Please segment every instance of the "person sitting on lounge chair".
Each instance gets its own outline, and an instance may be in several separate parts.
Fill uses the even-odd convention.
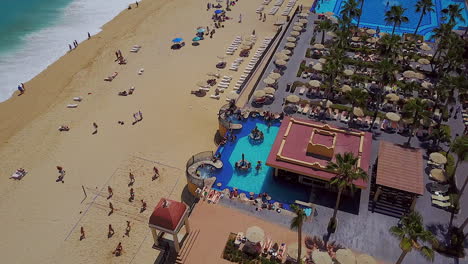
[[[119,92],[118,95],[121,96],[127,96],[128,95],[127,91],[121,91],[123,92]]]

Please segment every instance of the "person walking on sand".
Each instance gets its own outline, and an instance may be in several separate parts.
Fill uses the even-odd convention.
[[[133,115],[134,119],[134,123],[137,123],[139,121],[138,118],[138,113],[134,113]]]
[[[110,199],[113,195],[113,190],[109,185],[108,188],[108,194],[109,194],[107,198],[108,199]]]
[[[141,200],[142,204],[140,212],[141,213],[145,211],[147,206],[147,204],[143,199]]]
[[[81,235],[80,236],[80,241],[84,239],[85,237],[85,232],[83,226],[81,226],[80,231]]]
[[[143,118],[142,113],[139,109],[138,113],[139,119],[138,121],[142,121]]]
[[[242,14],[239,14],[239,19],[238,23],[241,23],[242,21]]]
[[[108,237],[112,237],[114,234],[115,233],[113,228],[111,224],[109,224],[108,229]]]
[[[110,211],[108,215],[111,215],[113,213],[114,209],[113,205],[110,201],[109,204]]]
[[[123,250],[122,244],[123,243],[119,242],[116,248],[112,253],[113,254],[116,256],[120,256],[121,255]]]
[[[134,176],[130,171],[129,175],[130,181],[129,186],[133,185],[135,181],[135,177]]]
[[[135,2],[137,8],[139,5],[138,1]]]
[[[60,182],[64,183],[64,180],[63,179],[65,174],[65,170],[62,170],[64,169],[60,166],[56,166],[56,167],[58,171],[59,175],[56,181],[56,182]]]
[[[91,37],[91,36],[89,32],[87,33],[88,37],[88,41]]]
[[[71,52],[72,48],[71,44],[68,44],[69,48],[69,52],[70,50]]]
[[[266,20],[266,14],[263,14],[263,22],[267,21]]]
[[[17,88],[20,93],[19,95],[25,94],[24,93],[24,88],[20,85],[18,85],[18,88]]]
[[[97,134],[98,129],[98,125],[94,122],[93,121],[94,132],[91,134],[94,134],[92,135]]]
[[[133,201],[135,197],[134,189],[132,187],[130,190],[130,195],[129,202],[133,202]]]
[[[131,226],[130,221],[126,221],[127,223],[127,225],[125,235],[129,236],[130,230],[131,232]]]

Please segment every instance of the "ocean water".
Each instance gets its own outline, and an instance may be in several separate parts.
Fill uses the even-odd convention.
[[[72,44],[74,40],[81,42],[87,38],[87,32],[94,34],[98,33],[102,25],[106,23],[127,7],[129,3],[134,3],[134,0],[0,0],[0,5],[3,11],[0,17],[0,102],[8,99],[15,90],[19,83],[28,81],[68,51],[68,44]]]

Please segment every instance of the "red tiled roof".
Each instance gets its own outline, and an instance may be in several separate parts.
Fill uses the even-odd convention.
[[[381,141],[379,151],[377,169],[376,184],[420,195],[423,195],[424,191],[423,176],[423,163],[422,158],[423,154],[421,149],[405,148],[386,141]]]
[[[281,154],[284,157],[309,163],[317,163],[323,166],[327,165],[328,160],[319,156],[307,154],[307,148],[312,132],[316,128],[303,123],[311,124],[315,126],[324,126],[324,123],[315,122],[308,120],[303,120],[295,118],[285,117],[280,128],[267,160],[267,165],[273,167],[278,168],[314,178],[329,181],[337,175],[326,170],[303,165],[276,157],[285,138]],[[333,157],[331,161],[335,160],[334,155],[339,153],[352,152],[355,156],[359,156],[359,150],[361,139],[363,140],[362,152],[360,159],[360,167],[367,172],[369,167],[370,161],[372,138],[370,133],[358,131],[362,136],[357,135],[350,133],[342,129],[338,130],[334,127],[327,125],[332,129],[336,136],[336,143],[334,149]],[[328,146],[332,145],[332,138],[334,137],[315,134],[312,142]],[[360,179],[353,183],[359,188],[366,188],[368,183]],[[318,129],[327,131],[327,127],[323,127]]]
[[[177,227],[183,216],[187,208],[187,206],[183,203],[163,198],[162,198],[157,205],[154,210],[149,220],[149,224],[152,225],[162,227],[166,229],[174,231]]]

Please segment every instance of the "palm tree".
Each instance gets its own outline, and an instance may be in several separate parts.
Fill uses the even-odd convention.
[[[347,28],[348,30],[351,26],[352,19],[361,15],[361,11],[358,7],[358,2],[355,0],[349,0],[345,2],[342,5],[340,13],[344,21],[345,16],[347,18],[349,18],[345,20],[348,22]]]
[[[362,89],[357,88],[353,88],[350,92],[346,92],[344,96],[347,101],[351,103],[352,107],[353,110],[354,108],[355,107],[360,107],[364,106],[367,100],[368,96],[368,92],[366,92]],[[353,120],[353,113],[351,110],[350,116],[350,120]]]
[[[385,14],[385,20],[387,24],[393,24],[392,34],[391,35],[393,36],[396,27],[401,25],[401,23],[406,23],[409,21],[408,17],[407,17],[403,15],[406,9],[401,6],[392,6]]]
[[[447,8],[443,9],[442,12],[444,15],[442,18],[443,20],[447,20],[448,18],[448,24],[455,25],[456,25],[457,20],[462,21],[460,22],[465,22],[465,20],[462,15],[463,10],[459,5],[455,4],[450,4]]]
[[[396,58],[397,55],[402,54],[399,52],[402,47],[401,37],[397,35],[386,35],[379,39],[380,48],[381,52],[385,57],[390,57],[388,56],[392,55],[392,58]]]
[[[416,6],[416,12],[421,12],[421,15],[414,33],[414,35],[416,35],[419,28],[422,20],[423,18],[427,13],[428,12],[433,12],[434,10],[434,5],[432,2],[432,0],[420,0],[416,3],[415,8]]]
[[[460,136],[455,139],[451,147],[451,151],[455,153],[457,156],[457,162],[454,169],[454,176],[455,174],[459,164],[463,161],[468,160],[468,135],[463,135],[465,136]],[[460,191],[459,196],[461,197],[468,182],[468,176],[465,176],[465,181]]]
[[[291,205],[291,208],[296,215],[291,221],[290,225],[290,229],[299,231],[298,232],[298,263],[300,263],[300,260],[302,252],[302,228],[303,224],[307,217],[303,209],[296,205]]]
[[[322,37],[321,44],[324,44],[325,36],[326,31],[331,31],[335,29],[336,27],[337,26],[330,21],[331,20],[326,19],[321,21],[320,21],[318,25],[318,29],[322,31]]]
[[[427,110],[428,106],[426,101],[424,101],[420,98],[412,98],[405,104],[403,109],[405,113],[410,113],[413,120],[410,131],[409,136],[407,143],[407,145],[410,145],[411,140],[413,136],[414,129],[418,127],[419,127],[422,118],[427,119],[429,115],[428,111]]]
[[[400,248],[402,249],[402,253],[399,258],[396,264],[401,264],[405,256],[414,249],[414,250],[419,251],[427,260],[433,261],[434,257],[434,252],[432,248],[428,246],[422,245],[421,241],[422,243],[436,243],[437,241],[434,235],[429,231],[425,229],[422,217],[418,212],[414,211],[409,214],[401,219],[401,224],[397,226],[392,226],[389,232],[400,240]]]
[[[335,162],[331,161],[327,163],[327,170],[330,170],[337,174],[332,179],[330,183],[338,188],[338,192],[335,206],[333,215],[330,221],[330,226],[335,228],[336,224],[336,217],[341,198],[342,193],[345,188],[349,187],[353,192],[355,187],[353,182],[360,179],[367,181],[368,177],[367,173],[363,169],[358,166],[358,162],[359,158],[354,156],[354,154],[350,152],[347,152],[342,155],[339,152],[335,157]]]
[[[439,145],[440,145],[441,142],[446,143],[450,142],[451,139],[451,135],[449,134],[447,129],[442,129],[444,128],[440,127],[432,130],[430,135],[429,137],[432,141],[432,145],[434,149],[440,149]]]

